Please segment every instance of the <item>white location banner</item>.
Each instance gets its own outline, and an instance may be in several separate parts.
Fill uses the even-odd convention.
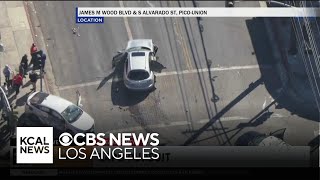
[[[247,8],[223,8],[211,7],[199,8],[201,7],[193,8],[155,8],[135,7],[133,8],[129,7],[123,8],[119,7],[76,7],[76,13],[77,17],[96,17],[94,18],[103,17],[319,17],[320,13],[320,8],[278,8],[271,8],[261,7],[257,8],[253,7]]]

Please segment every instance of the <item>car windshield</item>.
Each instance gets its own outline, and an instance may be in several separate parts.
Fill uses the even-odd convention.
[[[134,70],[130,71],[130,72],[128,76],[129,79],[137,81],[139,80],[143,80],[148,78],[149,77],[149,73],[147,71],[141,70]]]
[[[61,114],[64,118],[65,119],[70,123],[74,122],[75,121],[80,117],[83,112],[78,106],[74,105],[71,105],[67,107]]]

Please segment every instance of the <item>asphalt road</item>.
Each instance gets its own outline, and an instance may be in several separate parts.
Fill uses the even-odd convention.
[[[294,145],[306,145],[314,137],[317,130],[316,122],[304,119],[289,112],[284,108],[276,109],[273,100],[279,97],[283,98],[281,91],[283,85],[274,69],[276,63],[266,38],[264,28],[259,20],[251,18],[203,18],[201,22],[203,31],[201,35],[196,18],[106,18],[104,24],[87,24],[79,25],[75,24],[75,7],[103,6],[114,7],[122,6],[151,7],[165,7],[192,6],[192,2],[155,1],[129,2],[103,2],[85,1],[75,2],[38,1],[34,2],[52,65],[53,71],[60,94],[64,98],[75,101],[75,91],[79,90],[82,96],[84,109],[96,119],[96,132],[159,132],[162,144],[193,144],[228,145],[233,144],[243,132],[251,130],[267,133],[283,128],[287,128],[285,139]],[[122,75],[121,71],[112,69],[111,62],[117,51],[123,49],[131,36],[135,38],[151,38],[159,47],[159,63],[156,69],[157,73],[156,90],[149,94],[128,92],[119,79]],[[200,1],[198,6],[224,6],[224,2],[204,2]],[[80,37],[72,33],[72,27],[79,28]],[[269,106],[270,113],[265,117],[260,117]],[[258,2],[246,3],[246,5],[259,6]],[[306,128],[299,128],[302,124]]]

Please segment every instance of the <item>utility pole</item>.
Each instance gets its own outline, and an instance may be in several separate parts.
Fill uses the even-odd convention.
[[[43,82],[42,84],[42,81],[43,71],[42,58],[43,54],[39,53],[42,51],[38,51],[36,57],[38,59],[36,59],[38,62],[40,73],[40,91],[41,93],[43,88],[42,87]]]

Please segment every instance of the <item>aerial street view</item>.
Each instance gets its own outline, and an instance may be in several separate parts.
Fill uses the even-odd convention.
[[[306,146],[310,157],[310,166],[319,167],[319,149],[320,77],[319,57],[320,35],[320,19],[315,17],[207,17],[209,11],[190,11],[145,12],[116,14],[110,11],[110,17],[94,16],[95,12],[81,11],[81,7],[130,8],[207,8],[319,8],[320,1],[141,1],[0,1],[0,44],[1,92],[0,151],[2,166],[9,166],[10,152],[13,140],[17,134],[16,127],[53,127],[53,137],[58,140],[61,133],[66,132],[73,136],[79,133],[132,133],[139,134],[158,133],[159,146]],[[78,17],[91,14],[90,19]]]

